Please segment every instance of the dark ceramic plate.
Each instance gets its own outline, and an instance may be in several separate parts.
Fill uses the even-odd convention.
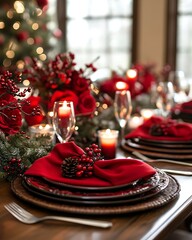
[[[29,177],[24,177],[24,181],[28,186],[28,187],[44,194],[53,195],[51,196],[67,199],[89,200],[102,200],[113,199],[126,198],[141,194],[151,190],[158,186],[161,179],[161,182],[163,178],[164,184],[168,184],[168,179],[167,175],[159,170],[157,170],[157,173],[153,176],[147,179],[142,179],[137,181],[137,183],[130,185],[125,188],[120,189],[115,191],[113,190],[102,192],[95,191],[87,192],[86,189],[79,191],[80,190],[69,189],[61,186],[57,186],[50,184],[42,179],[43,178]]]
[[[172,154],[173,152],[179,154],[192,154],[192,146],[189,146],[188,144],[188,148],[178,148],[178,146],[174,146],[174,150],[167,145],[167,144],[160,147],[158,146],[161,144],[157,145],[147,145],[144,143],[140,142],[136,143],[137,142],[132,141],[132,139],[129,139],[125,141],[127,145],[136,149],[141,149],[149,151],[160,152]]]
[[[51,195],[49,191],[45,191],[40,188],[33,187],[27,184],[26,180],[22,182],[23,187],[32,194],[50,200],[58,201],[62,203],[78,204],[85,205],[111,205],[124,204],[142,201],[145,199],[152,197],[158,194],[168,186],[169,182],[169,176],[165,173],[161,171],[159,171],[160,178],[159,182],[157,186],[153,188],[143,192],[138,191],[136,195],[127,195],[127,191],[126,189],[119,192],[113,193],[111,191],[111,193],[110,197],[106,192],[106,196],[95,196],[91,194],[90,196],[88,195],[84,196],[84,192],[80,196],[79,193],[73,192],[70,194],[60,194],[56,193],[52,194]]]

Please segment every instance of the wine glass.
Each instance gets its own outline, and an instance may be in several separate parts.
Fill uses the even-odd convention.
[[[59,101],[54,103],[53,112],[53,127],[55,131],[59,141],[62,143],[64,143],[68,141],[74,131],[75,127],[75,118],[73,102],[69,101]]]
[[[172,107],[173,107],[174,103],[174,90],[172,82],[169,81],[167,82],[160,81],[157,87],[157,96],[156,105],[160,112],[163,117],[167,117],[170,112]]]
[[[132,108],[131,95],[129,91],[123,90],[125,91],[116,91],[115,93],[114,106],[114,110],[115,116],[120,126],[121,130],[121,139],[123,139],[124,135],[124,133],[125,127],[130,117],[132,110]]]
[[[169,73],[168,80],[173,83],[174,91],[174,100],[176,103],[180,103],[184,102],[188,100],[188,96],[190,88],[190,86],[189,82],[185,77],[185,76],[184,72],[180,70],[175,70],[177,71],[172,71]]]

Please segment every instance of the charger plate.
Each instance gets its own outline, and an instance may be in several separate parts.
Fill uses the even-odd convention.
[[[43,198],[32,194],[25,189],[22,184],[22,178],[18,177],[13,181],[11,183],[11,188],[14,194],[21,199],[27,202],[46,209],[67,213],[79,214],[84,215],[113,215],[129,213],[137,212],[141,212],[163,206],[167,204],[173,200],[179,195],[180,190],[180,186],[175,177],[169,176],[169,183],[167,187],[162,191],[158,194],[153,197],[137,203],[123,204],[112,206],[96,206],[98,205],[90,206],[80,206],[77,204],[68,204],[54,201]]]
[[[86,187],[80,191],[73,188],[67,188],[62,186],[51,184],[43,179],[41,178],[24,176],[23,181],[28,187],[29,188],[45,194],[51,195],[55,197],[58,197],[66,199],[92,200],[104,200],[109,199],[126,198],[141,194],[151,190],[163,183],[163,185],[167,186],[168,182],[168,178],[167,174],[157,169],[157,172],[152,176],[146,179],[140,179],[136,181],[132,184],[126,186],[126,187],[113,190],[103,191],[87,191]]]
[[[161,152],[156,152],[152,150],[142,149],[137,148],[127,145],[126,141],[123,140],[121,143],[122,148],[127,151],[130,152],[132,152],[137,151],[149,157],[160,158],[164,158],[172,160],[192,160],[192,152],[191,154],[187,153],[186,154],[182,153],[183,154],[175,153],[174,148],[173,151],[170,153],[165,153],[163,148]]]
[[[67,189],[55,189],[55,187],[48,185],[40,179],[33,179],[27,178],[22,181],[23,186],[31,193],[48,199],[57,201],[65,203],[72,203],[80,205],[114,205],[131,203],[139,201],[143,201],[143,200],[151,197],[159,193],[166,188],[169,183],[169,178],[167,174],[159,170],[160,179],[157,184],[153,185],[150,186],[150,181],[144,181],[144,182],[129,188],[122,189],[118,191],[101,193],[102,192],[79,192],[71,191]],[[147,185],[151,187],[148,188]]]

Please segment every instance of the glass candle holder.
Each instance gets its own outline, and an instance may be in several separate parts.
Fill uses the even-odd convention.
[[[48,124],[37,124],[39,125],[34,125],[29,127],[29,133],[31,137],[38,137],[42,135],[46,135],[50,136],[50,141],[54,142],[54,137],[55,133],[52,125]]]
[[[118,139],[119,131],[115,130],[105,129],[104,130],[100,130],[98,131],[99,145],[101,149],[102,153],[102,154],[104,157],[104,159],[112,159],[116,157],[116,151],[118,143]]]

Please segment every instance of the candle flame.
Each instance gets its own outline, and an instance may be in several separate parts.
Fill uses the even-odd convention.
[[[119,90],[128,90],[129,87],[127,83],[120,81],[119,80],[116,84],[116,89]]]
[[[128,72],[126,73],[128,78],[133,79],[135,79],[137,75],[137,71],[134,69],[130,69],[126,71]]]

